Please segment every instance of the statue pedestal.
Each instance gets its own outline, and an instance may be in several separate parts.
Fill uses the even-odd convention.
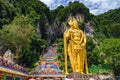
[[[67,77],[68,79],[79,80],[100,80],[99,76],[97,75],[86,74],[82,74],[75,72],[68,74]]]

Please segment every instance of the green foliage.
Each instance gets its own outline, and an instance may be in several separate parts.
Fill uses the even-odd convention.
[[[98,16],[101,22],[102,21],[103,23],[103,20],[107,21],[108,24],[106,25],[109,25],[113,23],[119,23],[120,21],[120,8],[113,10],[109,10],[109,11],[103,14],[99,15]]]
[[[19,53],[19,60],[18,61],[21,64],[21,63],[24,63],[22,65],[25,64],[27,66],[33,67],[35,62],[37,62],[39,59],[38,58],[41,51],[48,45],[46,41],[38,37],[35,36],[35,28],[34,28],[35,26],[38,26],[38,25],[42,27],[42,31],[44,31],[45,18],[49,20],[49,15],[50,15],[49,8],[44,3],[38,0],[9,0],[9,1],[5,0],[4,1],[2,0],[0,1],[1,4],[0,4],[0,29],[4,25],[3,29],[0,30],[0,45],[3,45],[5,49],[8,49],[8,48],[11,49],[13,53]],[[15,17],[14,21],[11,20],[14,18],[15,15],[20,16],[20,17]],[[4,24],[10,23],[9,25],[4,25]],[[38,56],[33,58],[33,57],[30,57],[30,56]],[[24,15],[24,16],[21,16],[21,15]],[[11,24],[10,22],[12,22]],[[32,30],[32,32],[30,30]],[[29,61],[27,61],[28,59]],[[26,57],[26,60],[25,57]]]
[[[86,22],[80,22],[79,24],[79,28],[84,31],[85,23]]]
[[[94,26],[96,31],[94,32],[99,33],[108,38],[114,37],[119,38],[120,36],[119,31],[120,33],[120,26],[119,28],[120,24],[119,25],[120,21],[120,8],[113,10],[111,10],[103,14],[96,16],[95,15],[93,19],[95,23],[95,25]]]
[[[0,44],[4,46],[5,47],[9,48],[10,50],[12,47],[12,50],[17,51],[15,52],[17,56],[18,56],[18,55],[22,49],[24,49],[29,48],[31,41],[32,36],[35,34],[34,31],[34,29],[32,25],[30,24],[28,19],[26,18],[28,17],[22,16],[18,17],[16,17],[12,23],[8,25],[6,25],[3,27],[4,28],[0,30],[0,37],[1,41]]]
[[[64,66],[65,68],[64,64],[65,60],[64,59],[64,43],[62,38],[58,38],[60,39],[57,39],[58,48],[57,52],[58,50],[58,54],[59,64],[59,68],[62,70],[64,70]],[[71,64],[68,56],[68,71],[71,72],[72,72]]]
[[[32,24],[32,25],[37,26],[38,23],[41,23],[39,24],[43,26],[44,25],[44,21],[45,17],[47,17],[49,21],[50,17],[48,16],[50,16],[50,12],[48,7],[42,2],[38,0],[14,0],[10,1],[11,5],[12,3],[14,7],[17,12],[17,15],[22,15],[20,14],[27,15],[28,15]]]
[[[96,46],[94,41],[92,40],[95,40],[91,37],[87,36],[87,51],[91,51],[92,53],[92,51]]]
[[[84,14],[85,18],[85,22],[86,21],[88,20],[88,16],[90,19],[89,15],[90,16],[89,10],[84,4],[79,2],[80,1],[76,1],[72,3],[71,1],[69,4],[66,8],[66,10],[69,10],[67,11],[73,15],[75,15],[79,13],[82,14]]]
[[[16,11],[14,7],[11,3],[8,2],[8,0],[0,0],[0,28],[2,28],[2,26],[9,23],[13,20],[15,15],[16,15]]]
[[[91,64],[91,67],[89,68],[93,68],[91,69],[91,73],[113,73],[113,70],[115,70],[119,68],[120,67],[119,63],[120,65],[120,58],[119,60],[120,54],[119,55],[120,49],[120,39],[118,38],[106,38],[102,40],[101,43],[99,43],[98,47],[96,47],[92,49],[91,50],[92,46],[89,45],[94,45],[89,43],[88,42],[87,47],[88,61],[90,67]],[[98,65],[100,64],[104,64],[104,67],[101,68],[103,69],[100,69],[96,66],[96,67],[95,69],[92,65]],[[107,69],[105,65],[108,65],[109,66],[109,70],[108,67]],[[91,40],[90,42],[92,42]],[[90,51],[92,52],[89,52]]]
[[[93,74],[98,74],[99,72],[99,67],[95,65],[93,65],[89,68],[89,72]]]
[[[73,15],[73,16],[79,13],[82,14],[84,14],[85,18],[85,21],[90,20],[91,14],[89,13],[89,9],[82,3],[78,2],[80,1],[76,1],[74,2],[70,2],[68,6],[64,7],[62,5],[60,6],[56,9],[51,11],[51,18],[55,18],[54,19],[57,17],[60,22],[64,22],[68,17],[68,16]],[[87,18],[88,17],[90,18]]]
[[[61,22],[65,21],[67,19],[68,15],[69,14],[65,14],[68,12],[64,9],[60,10],[60,12],[58,14],[58,20]]]
[[[101,60],[102,62],[102,59],[105,64],[109,64],[110,65],[114,67],[112,68],[115,68],[120,67],[119,63],[120,65],[120,58],[119,60],[120,55],[119,51],[120,53],[120,39],[118,38],[119,39],[115,38],[117,39],[113,38],[108,38],[110,39],[104,39],[101,44],[100,47],[100,52],[101,50],[100,57],[101,55]]]
[[[120,38],[120,23],[116,24],[113,24],[111,28],[111,33],[113,37]]]
[[[31,47],[32,45],[31,50],[34,50],[35,53],[42,52],[42,50],[48,47],[48,45],[47,41],[36,36],[35,35],[32,39]]]
[[[57,39],[57,45],[58,49],[57,47],[58,56],[59,64],[59,68],[62,70],[64,70],[64,47],[63,49],[64,46],[63,39]]]
[[[31,45],[29,46],[32,46],[28,49],[23,51],[23,53],[20,57],[19,62],[20,63],[24,64],[26,67],[33,68],[37,65],[35,65],[36,63],[37,62],[41,59],[40,58],[41,53],[46,47],[47,49],[48,43],[47,45],[47,41],[44,40],[39,38],[39,37],[34,36],[32,39]],[[34,57],[33,58],[33,56],[34,56]]]
[[[98,64],[99,62],[99,56],[97,51],[95,51],[99,49],[96,47],[97,45],[94,40],[94,39],[88,36],[87,37],[87,43],[86,48],[87,52],[88,62],[89,66],[93,64]]]
[[[109,26],[101,26],[103,32],[106,37],[112,37],[119,38],[120,36],[120,24],[118,23],[116,24],[112,24]]]
[[[53,22],[58,15],[59,12],[64,9],[64,6],[61,5],[59,6],[54,10],[51,10],[50,12],[51,22]],[[61,14],[61,13],[60,12],[60,14]]]
[[[70,14],[71,12],[74,16],[76,13],[84,13],[82,14],[87,13],[89,13],[89,9],[82,3],[80,3],[77,1],[76,1],[72,3],[69,3]]]
[[[101,65],[102,64],[95,65],[93,63],[89,69],[89,72],[93,74],[100,74],[104,73],[108,74],[112,74],[112,72],[113,72],[111,67],[108,65],[103,64]]]
[[[60,53],[64,53],[64,49],[63,51],[64,47],[63,49],[64,46],[63,39],[57,39],[58,49],[57,51]]]

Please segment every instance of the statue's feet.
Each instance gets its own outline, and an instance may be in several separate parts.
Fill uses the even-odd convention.
[[[80,72],[80,74],[86,74],[84,72]]]
[[[79,72],[81,74],[85,74],[83,72]]]
[[[86,74],[91,74],[88,72],[86,72]]]
[[[79,72],[78,68],[75,72]]]
[[[70,73],[66,72],[64,73],[67,75]]]

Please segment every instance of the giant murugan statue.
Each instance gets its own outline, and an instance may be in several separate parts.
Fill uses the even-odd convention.
[[[82,71],[86,70],[86,74],[88,74],[88,66],[87,62],[86,49],[86,37],[84,33],[78,28],[78,23],[76,19],[75,18],[71,18],[73,19],[70,19],[68,23],[70,26],[70,28],[64,32],[64,46],[65,62],[65,73],[68,74],[68,68],[67,59],[67,55],[68,55],[70,60],[73,72],[78,72],[82,74],[85,73]]]

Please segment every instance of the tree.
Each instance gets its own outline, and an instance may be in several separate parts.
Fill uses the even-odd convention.
[[[98,64],[98,55],[97,57],[98,53],[94,52],[95,49],[97,49],[96,46],[94,39],[88,36],[87,37],[86,49],[87,53],[88,61],[89,66],[92,64]]]
[[[58,40],[57,38],[57,46],[58,48],[57,49],[59,62],[59,68],[62,70],[64,70],[64,66],[65,68],[64,64],[65,60],[64,59],[64,47],[63,49],[64,45],[63,38],[59,38]],[[71,64],[68,56],[68,71],[71,72],[72,72]]]
[[[35,67],[36,65],[35,66],[36,62],[38,62],[40,59],[40,57],[42,53],[48,45],[47,43],[48,42],[44,40],[39,38],[40,37],[34,36],[32,39],[31,46],[30,44],[31,47],[29,49],[25,50],[24,49],[22,53],[24,54],[21,55],[19,59],[19,63],[23,65],[24,63],[24,66],[31,68]]]
[[[111,28],[111,34],[113,37],[120,38],[120,23],[116,24],[113,24]]]
[[[107,64],[111,65],[114,69],[118,67],[120,67],[120,57],[119,59],[120,55],[120,39],[118,38],[110,38],[108,39],[104,39],[101,44],[100,46],[100,50],[101,54],[100,52],[101,60],[101,61],[105,63],[106,64]]]
[[[16,17],[16,12],[17,14],[16,10],[12,4],[11,3],[10,4],[8,0],[0,0],[0,27],[1,29],[3,25],[6,24],[10,23],[14,18],[15,15]]]
[[[24,16],[19,16],[21,17],[15,17],[15,18],[11,24],[3,26],[3,29],[0,30],[0,41],[1,39],[0,44],[3,45],[5,47],[7,47],[11,49],[17,51],[15,52],[17,57],[18,57],[18,54],[24,49],[26,49],[30,47],[31,39],[34,35],[35,33],[33,32],[35,32],[33,27],[30,23],[28,18]]]

